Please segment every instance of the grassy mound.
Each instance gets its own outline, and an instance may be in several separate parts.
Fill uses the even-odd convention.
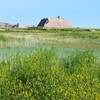
[[[99,64],[100,66],[99,59],[95,58],[92,53],[88,51],[83,52],[79,52],[75,54],[68,58],[60,58],[51,50],[43,50],[41,49],[33,53],[29,56],[18,54],[12,59],[8,61],[4,61],[0,63],[0,100],[7,100],[5,99],[12,100],[18,100],[16,99],[29,100],[52,100],[56,99],[63,100],[71,100],[76,99],[91,100],[95,99],[99,100],[100,96],[100,72],[99,74],[100,69]]]

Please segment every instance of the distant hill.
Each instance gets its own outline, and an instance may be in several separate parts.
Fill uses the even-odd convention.
[[[57,28],[61,29],[65,28],[69,28],[70,26],[68,22],[69,21],[66,21],[63,17],[62,19],[59,15],[58,17],[50,18],[46,18],[42,19],[38,25],[38,27],[45,28]]]

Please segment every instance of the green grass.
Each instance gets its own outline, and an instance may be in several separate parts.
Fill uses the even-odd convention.
[[[38,44],[36,45],[40,44],[44,44],[53,45],[60,47],[62,46],[63,47],[69,47],[74,48],[72,47],[83,48],[100,48],[100,31],[98,30],[93,31],[89,29],[60,29],[62,30],[58,29],[8,29],[10,30],[6,30],[0,31],[0,43],[1,41],[0,47],[3,48],[16,47],[20,47],[31,46],[35,45],[36,41]]]
[[[45,49],[40,49],[30,54],[32,55],[26,55],[18,54],[11,59],[7,61],[2,61],[0,64],[0,100],[7,100],[5,99],[12,100],[18,100],[16,99],[27,100],[25,99],[34,100],[59,100],[71,100],[75,99],[76,100],[80,99],[85,100],[99,100],[100,96],[100,72],[99,74],[100,68],[100,59],[93,55],[93,52],[88,51],[84,51],[73,53],[72,56],[66,58],[66,57],[63,58],[58,56],[53,50]]]
[[[31,29],[14,29],[4,30],[2,31],[1,29],[0,33],[15,33],[13,32],[17,33],[15,32],[20,33],[29,33],[27,34],[34,33],[32,34],[38,33],[42,34],[43,33],[48,33],[46,34],[51,33],[55,33],[57,37],[58,36],[69,36],[74,37],[87,38],[96,39],[100,39],[100,30],[99,29],[95,29],[95,31],[92,31],[92,29],[80,29],[76,28],[62,29],[41,29],[35,28],[37,29],[33,28],[29,28]]]
[[[2,42],[8,41],[8,38],[6,36],[2,35],[0,35],[0,41],[4,41]]]
[[[1,33],[3,34],[0,33],[0,43],[2,41],[3,42],[7,42],[13,40],[13,38],[5,35],[6,34]]]
[[[36,29],[10,29],[0,30],[0,85],[0,100],[99,100],[100,98],[100,54],[99,50],[100,46],[100,29],[93,31],[89,29],[60,29],[62,30],[54,29],[40,29],[34,28]],[[37,41],[35,44],[35,40]]]

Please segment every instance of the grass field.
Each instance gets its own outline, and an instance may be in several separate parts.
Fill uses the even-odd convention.
[[[100,30],[98,29],[93,30],[91,29],[64,29],[60,30],[54,29],[12,29],[8,30],[0,30],[0,100],[99,100],[100,98]]]

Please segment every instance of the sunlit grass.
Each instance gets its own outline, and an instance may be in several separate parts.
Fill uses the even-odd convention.
[[[6,30],[0,31],[0,100],[55,100],[99,100],[100,98],[100,54],[99,50],[100,46],[100,30],[97,30],[93,31],[89,29],[64,29],[60,30],[54,29],[8,29],[10,30]]]
[[[11,59],[5,62],[6,61],[1,62],[0,65],[0,98],[3,99],[40,99],[38,100],[43,99],[43,100],[50,99],[85,99],[90,100],[95,99],[99,100],[100,94],[100,90],[99,92],[100,86],[100,72],[99,74],[100,69],[99,67],[100,63],[100,59],[94,56],[93,53],[88,51],[78,52],[76,54],[72,54],[72,56],[68,58],[59,58],[59,57],[53,50],[41,49],[37,51],[36,51],[30,55],[26,55],[18,54]]]

